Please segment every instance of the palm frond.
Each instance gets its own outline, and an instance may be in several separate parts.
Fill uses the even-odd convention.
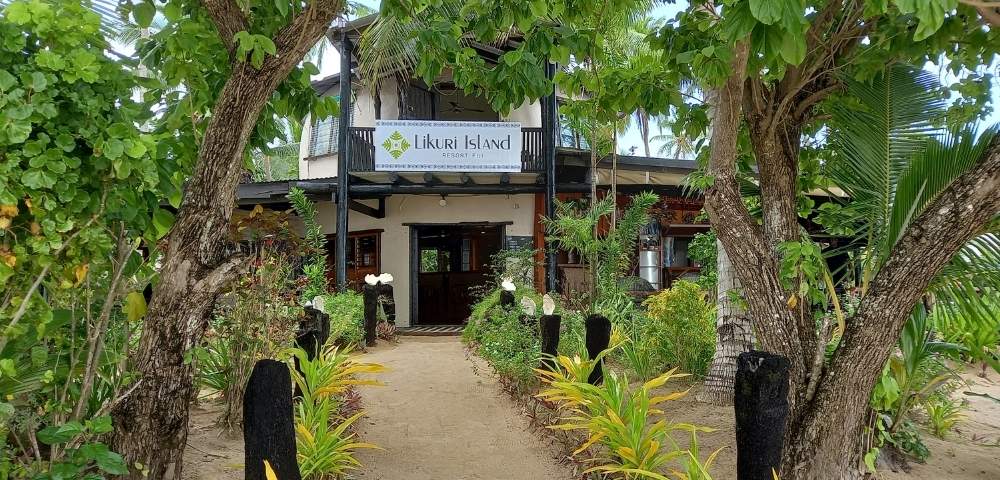
[[[923,185],[920,175],[927,172],[926,168],[911,168],[913,161],[926,151],[932,138],[940,135],[942,131],[931,122],[944,113],[945,105],[938,80],[928,72],[905,66],[893,66],[869,83],[847,80],[847,99],[833,106],[831,142],[838,152],[838,157],[829,170],[830,178],[849,195],[856,207],[866,218],[866,231],[861,233],[869,239],[870,272],[876,270],[897,238],[889,232],[899,233],[907,218],[914,218],[916,211],[895,212],[913,205],[909,200],[924,196],[919,186]],[[897,188],[905,175],[907,183],[900,202],[896,201]],[[916,191],[905,190],[915,183],[919,185]],[[895,231],[890,227],[894,218],[897,222]]]

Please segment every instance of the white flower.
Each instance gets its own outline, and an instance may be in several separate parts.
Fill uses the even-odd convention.
[[[325,313],[325,301],[323,296],[317,296],[310,302],[313,307]]]
[[[386,272],[381,274],[377,277],[379,282],[383,284],[388,284],[392,282],[393,280],[393,276],[389,273]]]
[[[555,303],[553,299],[548,293],[543,296],[543,307],[542,307],[544,315],[552,315],[555,309]]]
[[[367,274],[364,279],[366,284],[374,286],[378,283],[378,277],[372,274]]]
[[[516,287],[514,284],[511,280],[511,279],[506,278],[502,280],[501,284],[501,288],[506,291],[514,291]]]
[[[526,297],[522,297],[521,304],[524,314],[530,317],[535,315],[536,309],[536,304],[530,297],[524,296]]]

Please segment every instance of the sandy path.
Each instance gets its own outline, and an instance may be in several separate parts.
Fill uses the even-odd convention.
[[[559,465],[553,455],[559,450],[542,441],[537,434],[528,430],[527,421],[512,401],[501,392],[494,379],[483,373],[477,374],[458,337],[403,337],[398,344],[389,345],[383,342],[362,358],[388,366],[390,371],[378,376],[386,387],[362,387],[364,408],[368,414],[361,437],[382,447],[384,451],[363,451],[357,457],[365,467],[356,477],[373,480],[431,480],[511,479],[560,480],[572,478],[569,468]]]

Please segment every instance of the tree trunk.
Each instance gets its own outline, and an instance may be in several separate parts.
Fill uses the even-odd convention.
[[[227,250],[229,223],[242,166],[242,155],[259,113],[273,89],[251,80],[250,71],[238,70],[227,82],[216,105],[201,148],[195,174],[187,188],[176,222],[167,239],[167,248],[144,326],[136,361],[140,384],[114,413],[116,429],[114,439],[115,450],[122,454],[130,466],[138,462],[146,468],[150,479],[181,479],[182,455],[187,436],[188,401],[192,396],[194,370],[186,355],[199,343],[206,328],[216,299],[224,286],[235,277],[241,262],[239,258],[229,258]],[[130,478],[143,478],[137,469]]]
[[[717,269],[718,273],[717,300],[717,333],[715,353],[704,382],[704,389],[698,396],[698,400],[719,405],[732,405],[734,390],[734,381],[737,365],[737,359],[740,354],[751,350],[753,346],[753,334],[750,320],[733,296],[739,294],[740,284],[732,264],[721,242],[717,240]]]
[[[236,32],[249,29],[249,23],[239,5],[231,0],[203,2],[232,58],[232,72],[220,92],[200,146],[194,172],[188,185],[174,226],[168,236],[158,282],[152,296],[135,362],[139,376],[134,390],[113,412],[115,430],[112,440],[114,450],[122,454],[130,468],[129,479],[170,480],[182,478],[182,458],[188,431],[188,402],[193,392],[193,366],[185,357],[200,343],[217,296],[236,275],[243,260],[228,251],[230,223],[247,144],[261,111],[273,93],[327,29],[334,17],[343,11],[343,0],[314,0],[275,36],[276,55],[266,57],[261,68],[256,69],[243,59],[235,58],[233,39]]]

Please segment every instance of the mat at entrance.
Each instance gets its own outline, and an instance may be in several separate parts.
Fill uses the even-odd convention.
[[[455,336],[460,335],[464,326],[462,325],[420,325],[422,326],[404,327],[397,328],[396,334],[404,336]]]

